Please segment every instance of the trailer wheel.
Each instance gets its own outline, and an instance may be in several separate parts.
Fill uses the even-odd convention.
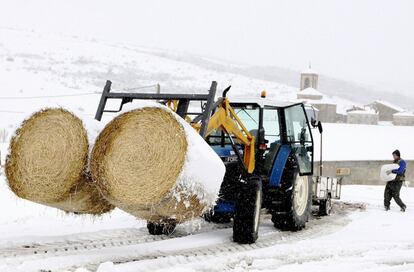
[[[176,223],[175,220],[169,220],[166,222],[152,222],[148,221],[147,224],[147,228],[150,234],[153,235],[169,235],[173,233],[176,227]]]
[[[331,214],[332,208],[332,202],[331,197],[332,196],[328,195],[326,200],[321,200],[321,202],[319,204],[319,210],[318,214],[321,216],[329,216]]]
[[[260,220],[260,214],[262,202],[262,183],[261,178],[257,177],[252,177],[245,183],[241,187],[236,202],[236,206],[233,225],[233,240],[238,243],[245,244],[249,244],[253,243],[257,240]]]
[[[312,193],[311,180],[310,176],[300,176],[298,172],[293,176],[295,177],[290,188],[286,191],[286,195],[283,200],[284,203],[282,204],[283,210],[278,212],[274,211],[272,214],[272,221],[275,227],[284,230],[297,231],[303,229],[308,221],[311,210]]]

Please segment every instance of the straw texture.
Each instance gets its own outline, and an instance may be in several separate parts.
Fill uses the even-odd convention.
[[[85,174],[82,178],[82,180],[71,189],[68,197],[62,201],[54,203],[48,203],[47,205],[57,208],[70,213],[80,214],[99,215],[106,213],[116,208],[104,199],[96,185],[92,181],[89,175]]]
[[[60,108],[54,109],[50,108],[34,113],[31,117],[24,121],[11,140],[5,170],[10,189],[19,197],[42,204],[59,208],[71,212],[79,212],[83,213],[89,210],[95,215],[98,210],[107,211],[112,206],[103,199],[97,189],[92,187],[92,183],[87,183],[85,174],[88,158],[88,140],[82,121],[70,112]],[[104,206],[107,208],[94,208],[98,206]]]
[[[185,193],[176,186],[185,161],[187,149],[187,141],[184,129],[171,112],[163,108],[155,107],[146,107],[121,114],[110,122],[99,135],[92,151],[90,166],[92,177],[107,200],[121,209],[138,217],[153,221],[158,219],[175,217],[183,220],[203,209],[196,197]]]

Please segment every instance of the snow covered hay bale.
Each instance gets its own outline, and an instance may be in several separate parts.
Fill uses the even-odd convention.
[[[180,222],[188,220],[201,214],[205,208],[213,204],[216,199],[218,191],[224,175],[225,169],[221,160],[215,153],[190,125],[169,109],[155,104],[146,104],[141,108],[121,114],[110,122],[99,135],[93,148],[90,163],[90,167],[93,179],[98,185],[106,199],[111,203],[123,210],[138,217],[151,221],[158,221],[173,218]]]
[[[86,131],[81,120],[71,113],[61,108],[55,109],[49,108],[35,113],[22,123],[11,140],[5,170],[10,189],[19,197],[42,204],[59,208],[66,211],[75,212],[83,212],[87,210],[92,210],[94,214],[96,203],[92,204],[91,201],[99,202],[98,206],[103,205],[110,206],[96,190],[92,190],[89,185],[85,185],[85,171],[88,160],[88,141]]]
[[[110,204],[103,198],[98,188],[92,181],[89,175],[85,174],[80,182],[71,188],[69,196],[63,200],[55,203],[51,203],[50,206],[63,210],[67,212],[71,212],[77,214],[81,214],[100,215],[110,211],[114,209],[114,206]]]

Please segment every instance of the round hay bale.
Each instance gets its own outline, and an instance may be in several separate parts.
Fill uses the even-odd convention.
[[[180,221],[185,221],[201,214],[204,209],[215,201],[224,173],[224,166],[220,159],[194,129],[169,109],[155,104],[151,106],[146,106],[120,115],[107,124],[96,140],[91,156],[90,165],[92,177],[107,200],[119,208],[138,217],[153,221],[169,218],[174,218]],[[199,145],[203,146],[205,152],[199,152]]]
[[[97,191],[86,182],[85,169],[87,165],[89,148],[86,131],[81,120],[70,112],[60,108],[56,109],[48,108],[35,113],[21,124],[11,141],[5,167],[9,188],[19,197],[35,202],[73,212],[84,212],[90,209],[94,215],[97,210],[91,206],[108,205]],[[91,204],[92,199],[96,204]],[[98,201],[103,202],[96,205]]]
[[[59,202],[53,203],[49,203],[48,205],[62,210],[71,213],[77,214],[81,214],[100,215],[108,212],[116,208],[104,199],[96,185],[92,181],[89,175],[85,174],[80,182],[73,187],[70,191],[69,196],[65,199]]]

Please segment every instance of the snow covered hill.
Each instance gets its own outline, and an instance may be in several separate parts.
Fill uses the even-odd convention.
[[[159,83],[163,92],[202,92],[207,91],[212,80],[218,81],[220,90],[233,84],[232,95],[259,95],[261,90],[265,89],[269,91],[270,96],[282,99],[289,99],[294,98],[295,88],[282,84],[264,80],[260,80],[233,73],[228,73],[206,68],[193,63],[163,56],[160,52],[132,46],[119,44],[114,45],[92,40],[82,40],[76,37],[52,36],[29,32],[6,29],[0,29],[0,35],[6,38],[1,40],[0,49],[0,92],[2,97],[58,96],[64,94],[75,95],[71,97],[60,97],[44,99],[1,99],[0,105],[3,112],[8,111],[12,112],[22,111],[26,112],[35,107],[46,104],[59,104],[77,108],[83,108],[89,114],[93,113],[96,107],[99,94],[93,95],[75,96],[79,94],[94,92],[100,93],[106,80],[110,79],[113,83],[113,88],[119,90],[125,88],[153,85]]]
[[[113,81],[113,89],[120,90],[126,88],[145,86],[152,86],[142,91],[150,90],[154,91],[154,84],[160,84],[162,92],[203,92],[207,91],[213,79],[219,83],[219,91],[232,84],[231,96],[259,96],[262,90],[267,90],[268,97],[279,100],[291,100],[296,98],[297,88],[271,80],[260,79],[241,72],[249,66],[222,63],[213,60],[165,51],[145,48],[124,44],[113,44],[74,37],[51,35],[21,30],[0,28],[0,34],[3,38],[0,43],[0,109],[1,113],[0,128],[11,127],[34,110],[46,106],[64,106],[80,112],[86,116],[93,116],[99,100],[99,95],[107,79]],[[343,104],[353,105],[352,101],[337,99]]]
[[[113,89],[118,90],[135,87],[146,86],[142,91],[155,91],[155,84],[160,84],[161,92],[205,92],[209,87],[212,80],[218,81],[220,90],[232,84],[231,97],[249,96],[258,96],[263,89],[267,90],[269,97],[278,100],[295,100],[297,88],[276,81],[264,70],[259,74],[250,70],[249,66],[230,64],[205,58],[165,51],[145,48],[124,44],[113,44],[92,40],[85,40],[80,38],[38,33],[30,31],[0,28],[0,36],[4,37],[0,42],[0,147],[2,161],[6,153],[7,142],[17,125],[32,112],[44,107],[63,106],[75,112],[85,120],[92,120],[97,106],[102,89],[107,79],[113,81]],[[331,148],[336,148],[338,142],[345,143],[348,137],[357,137],[358,133],[349,133],[348,128],[367,129],[367,131],[375,131],[371,126],[353,126],[329,124],[326,135],[327,147],[324,153],[328,155],[324,158],[332,160],[350,157],[344,153],[350,153],[353,149],[331,149],[336,151],[330,153]],[[388,159],[389,148],[379,152],[381,156],[377,158],[375,150],[379,145],[371,145],[367,138],[362,137],[360,142],[366,142],[365,148],[374,150],[362,153],[371,156],[359,157],[360,152],[353,152],[353,159]],[[355,103],[339,97],[329,97],[338,103],[338,107],[343,109]],[[382,128],[384,137],[377,140],[381,142],[392,136],[395,128]],[[414,131],[404,127],[403,134],[413,135]],[[408,150],[405,139],[404,144],[396,145],[403,149]]]

